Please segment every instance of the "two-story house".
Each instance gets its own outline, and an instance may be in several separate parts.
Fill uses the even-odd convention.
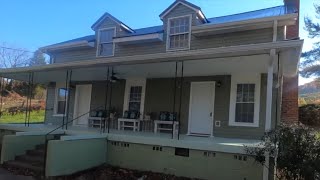
[[[220,17],[208,18],[200,7],[183,0],[176,0],[159,15],[163,23],[158,26],[134,29],[110,14],[105,12],[91,27],[95,34],[40,48],[50,56],[50,64],[42,66],[6,69],[0,69],[1,77],[24,81],[30,84],[39,83],[47,86],[47,96],[45,120],[44,125],[33,125],[28,123],[30,117],[26,114],[26,123],[22,125],[0,125],[2,141],[1,163],[45,172],[46,176],[57,176],[70,174],[106,163],[114,166],[172,174],[179,176],[208,179],[273,179],[272,170],[273,166],[272,158],[266,154],[266,167],[257,164],[252,157],[245,155],[244,146],[256,146],[265,132],[272,130],[282,121],[292,122],[297,121],[297,93],[298,83],[297,76],[299,60],[303,43],[299,38],[299,0],[284,0],[284,5],[265,9]],[[45,152],[36,163],[27,166],[29,153],[35,147],[39,148]],[[19,131],[14,134],[7,135],[9,131]],[[46,145],[41,149],[40,144]]]

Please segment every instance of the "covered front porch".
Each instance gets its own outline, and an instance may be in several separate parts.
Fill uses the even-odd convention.
[[[263,135],[266,119],[267,85],[270,54],[257,54],[255,55],[244,55],[232,57],[224,57],[183,61],[145,63],[131,64],[114,64],[103,66],[64,68],[53,69],[48,71],[43,70],[10,74],[11,78],[21,80],[27,80],[31,83],[39,83],[47,85],[47,99],[45,124],[61,126],[61,129],[67,129],[72,126],[79,127],[90,127],[95,128],[102,133],[107,133],[111,130],[161,133],[171,134],[171,138],[179,139],[180,135],[189,135],[205,137],[248,138],[258,139]],[[243,96],[252,96],[253,111],[249,114],[245,110],[237,114],[235,109],[236,93],[237,83],[241,83],[256,86],[243,92]],[[277,73],[277,63],[272,64],[273,75]],[[243,118],[243,124],[229,119],[237,118]],[[277,98],[277,89],[273,87],[274,94],[271,99]],[[278,83],[278,77],[272,78],[272,83]],[[271,120],[275,122],[275,115]]]
[[[0,71],[0,76],[28,82],[32,84],[39,83],[47,85],[48,91],[45,123],[39,125],[27,124],[11,124],[1,125],[0,129],[7,129],[17,132],[30,132],[12,137],[21,140],[21,136],[36,136],[47,137],[54,134],[62,135],[59,139],[48,140],[47,175],[54,176],[76,172],[71,167],[76,167],[81,171],[85,167],[79,167],[73,162],[88,161],[88,153],[96,159],[90,166],[104,163],[131,168],[136,168],[183,175],[186,170],[194,169],[194,174],[187,175],[191,177],[216,178],[226,177],[226,174],[204,174],[208,172],[207,165],[219,168],[219,164],[228,162],[228,166],[232,163],[231,171],[242,177],[250,176],[254,179],[261,179],[263,172],[262,167],[253,164],[253,159],[245,156],[244,146],[258,146],[260,137],[267,131],[274,128],[279,121],[279,112],[281,101],[282,77],[296,74],[299,53],[296,49],[302,42],[284,44],[267,43],[258,47],[249,45],[221,48],[192,52],[175,52],[151,56],[128,57],[124,59],[116,58],[101,60],[96,62],[88,61],[49,65],[40,67],[20,68]],[[64,161],[70,171],[65,171],[57,161]],[[157,164],[147,165],[152,157],[156,159]],[[154,127],[157,122],[168,123],[163,125],[158,129]],[[188,163],[181,166],[184,157],[188,157]],[[247,170],[241,169],[243,165],[248,166]],[[208,160],[217,156],[217,161]],[[170,159],[171,164],[162,160]],[[172,128],[172,124],[176,124],[176,128]],[[81,150],[74,154],[75,149]],[[54,167],[48,167],[48,162]],[[257,173],[252,175],[249,171]],[[168,170],[164,167],[173,168]],[[134,166],[139,163],[139,167]]]

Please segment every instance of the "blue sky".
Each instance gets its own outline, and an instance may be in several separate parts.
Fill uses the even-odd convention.
[[[116,17],[128,25],[132,28],[139,28],[156,25],[160,25],[162,23],[158,15],[174,1],[172,0],[79,0],[10,0],[2,0],[0,8],[0,17],[2,17],[0,21],[0,43],[4,42],[12,46],[19,48],[25,48],[34,51],[40,47],[67,40],[79,37],[94,34],[90,27],[104,12],[108,12]],[[283,0],[227,0],[223,1],[219,0],[188,0],[201,7],[207,17],[212,17],[225,15],[260,9],[279,5],[283,4]],[[301,0],[301,18],[302,18],[307,15],[313,17],[314,13],[313,4],[318,0]],[[303,20],[301,19],[301,29],[300,35],[305,41],[304,50],[312,49],[312,40],[308,39],[307,34],[303,29]],[[301,79],[301,84],[310,80]]]

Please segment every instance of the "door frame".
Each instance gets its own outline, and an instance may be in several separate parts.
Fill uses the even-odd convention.
[[[89,111],[90,109],[92,97],[92,84],[79,84],[77,85],[76,86],[75,94],[74,109],[73,114],[73,118],[74,120],[77,116],[78,110],[78,97],[79,91],[77,87],[80,86],[85,86],[83,85],[90,86],[90,100],[89,100],[90,102]],[[81,126],[83,125],[79,125],[77,122],[77,120],[76,120],[72,122],[73,126]],[[89,115],[90,117],[90,114]]]
[[[212,110],[211,125],[211,129],[210,136],[213,137],[214,122],[214,118],[215,112],[214,114],[215,100],[215,96],[216,86],[215,88],[216,81],[203,81],[199,82],[191,82],[190,89],[190,93],[189,108],[188,127],[188,131],[187,135],[195,135],[191,133],[191,119],[192,101],[193,85],[196,84],[213,84],[213,92],[212,99],[213,103],[212,106]]]

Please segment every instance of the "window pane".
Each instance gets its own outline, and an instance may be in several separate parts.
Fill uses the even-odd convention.
[[[181,17],[183,18],[179,18],[171,19],[169,24],[170,26],[170,34],[184,33],[188,33],[189,31],[189,27],[190,23],[189,21],[189,17]]]
[[[254,102],[255,85],[256,84],[237,84],[237,94],[236,101],[239,102]]]
[[[114,29],[107,29],[109,30],[104,30],[100,31],[100,43],[108,42],[112,42],[113,41],[114,33]]]
[[[66,105],[65,101],[58,101],[57,106],[57,114],[65,114],[65,105]]]
[[[236,111],[235,122],[239,122],[252,123],[254,122],[254,103],[237,103],[236,106]]]
[[[58,101],[63,101],[67,98],[65,97],[68,96],[68,92],[66,88],[59,88],[58,91]]]
[[[170,48],[188,48],[189,46],[189,34],[181,34],[179,35],[174,35],[170,36]]]
[[[142,87],[143,86],[133,86],[130,88],[129,101],[129,111],[136,111],[140,112],[141,101]]]
[[[103,56],[109,56],[113,55],[113,47],[114,49],[113,43],[104,43],[106,44],[101,44],[100,47],[100,55]]]

